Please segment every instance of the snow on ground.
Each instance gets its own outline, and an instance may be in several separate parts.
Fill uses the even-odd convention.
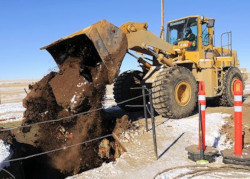
[[[15,84],[26,83],[30,83],[38,81],[38,79],[14,79],[12,80],[0,80],[0,85],[5,84]]]
[[[30,79],[23,79],[21,80],[0,80],[0,104],[12,103],[21,102],[26,95],[26,93],[25,91],[29,92],[28,85],[33,83],[38,80]]]
[[[22,112],[26,109],[22,106],[22,103],[20,102],[18,103],[13,103],[1,104],[0,107],[0,114],[6,113],[17,112]]]
[[[18,91],[16,92],[23,91],[24,93],[24,87],[0,87],[0,91],[3,92],[15,92]]]
[[[250,92],[250,84],[246,84],[248,85],[245,85],[245,89],[244,92],[245,94],[249,94]]]
[[[12,103],[4,104],[0,104],[0,124],[2,123],[6,123],[15,121],[19,121],[22,120],[23,116],[23,111],[26,109],[22,107],[22,103],[20,102],[18,103]],[[11,156],[10,145],[4,144],[4,143],[1,139],[0,142],[0,169],[6,166],[8,166],[8,163],[3,163],[4,160],[10,158]]]
[[[117,105],[115,101],[114,100],[114,95],[112,94],[107,94],[104,96],[103,107],[105,108],[109,108]]]
[[[4,144],[4,143],[1,139],[0,142],[0,170],[5,167],[9,166],[9,163],[2,162],[6,159],[9,159],[10,158],[12,154],[10,150],[10,145]]]
[[[26,94],[24,93],[18,93],[13,95],[6,94],[8,95],[1,95],[1,97],[2,103],[6,103],[4,104],[9,103],[14,103],[22,101],[22,98],[23,100],[26,96]]]
[[[187,146],[198,143],[198,115],[177,120],[169,119],[165,119],[160,116],[156,117],[156,129],[158,148],[158,156],[160,156],[157,161],[155,157],[152,138],[152,130],[146,133],[144,126],[144,119],[134,122],[137,125],[142,127],[134,131],[128,130],[121,135],[120,138],[127,150],[123,155],[114,162],[110,163],[104,163],[101,167],[84,172],[70,178],[145,178],[152,178],[159,172],[163,171],[164,169],[176,166],[191,164],[196,164],[187,158],[187,153],[185,149]],[[230,147],[229,143],[225,144],[225,136],[221,135],[219,131],[225,123],[225,118],[229,117],[229,114],[216,113],[206,114],[206,145],[213,146],[220,150]],[[221,157],[216,162],[221,164]]]
[[[17,103],[14,103],[0,104],[0,123],[14,121],[22,120],[23,116],[23,111],[24,113],[25,108],[23,107],[21,102]]]
[[[245,87],[244,94],[250,94],[250,73],[248,73],[248,79],[249,80],[245,81]]]

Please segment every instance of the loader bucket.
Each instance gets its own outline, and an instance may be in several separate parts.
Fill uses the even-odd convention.
[[[60,39],[54,42],[47,46],[40,48],[45,49],[51,54],[58,66],[60,69],[60,67],[68,57],[74,57],[81,58],[83,64],[88,66],[95,66],[102,61],[106,67],[116,67],[113,69],[108,69],[108,77],[109,83],[112,83],[114,79],[118,74],[121,63],[127,51],[128,47],[127,39],[125,34],[119,28],[105,20],[102,20],[86,28],[68,36]]]

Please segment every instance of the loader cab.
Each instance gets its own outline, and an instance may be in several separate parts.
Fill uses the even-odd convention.
[[[196,79],[196,81],[203,81],[207,84],[212,84],[210,85],[206,85],[206,93],[207,97],[212,97],[216,96],[218,92],[217,90],[219,85],[218,78],[218,71],[214,66],[216,59],[214,53],[214,46],[213,42],[214,32],[214,19],[208,18],[201,16],[190,16],[185,18],[175,20],[168,23],[167,38],[166,40],[171,44],[172,44],[175,51],[175,56],[173,56],[173,62],[179,66],[183,66],[187,68],[192,71],[192,73]],[[186,33],[188,28],[190,28],[195,36],[192,40],[191,42]]]
[[[178,42],[187,41],[193,42],[187,50],[190,51],[195,51],[197,50],[197,46],[198,28],[198,19],[196,18],[185,18],[187,19],[183,19],[176,21],[168,23],[168,27],[167,40],[171,45],[176,46],[180,43]]]
[[[185,58],[197,63],[200,59],[205,58],[205,55],[213,57],[210,53],[211,52],[212,54],[213,46],[213,41],[214,29],[213,31],[214,23],[214,19],[206,18],[202,16],[190,16],[183,18],[179,19],[168,22],[167,31],[166,41],[172,45],[175,46],[187,46],[185,50]]]

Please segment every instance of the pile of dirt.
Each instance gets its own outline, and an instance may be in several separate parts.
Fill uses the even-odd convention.
[[[60,118],[68,117],[61,121],[41,124],[27,128],[23,128],[21,132],[15,133],[16,140],[22,136],[20,140],[24,143],[29,144],[32,152],[22,151],[23,156],[34,153],[52,150],[79,143],[105,135],[112,132],[116,123],[109,119],[105,119],[104,111],[100,110],[105,92],[107,84],[114,80],[109,77],[111,73],[115,78],[119,72],[122,59],[106,62],[101,59],[91,44],[87,44],[89,50],[85,50],[86,44],[77,48],[78,52],[70,53],[59,66],[60,70],[58,73],[52,72],[47,75],[37,83],[29,86],[31,91],[23,101],[23,106],[27,109],[24,113],[24,120],[22,125],[30,124],[42,121],[48,121]],[[98,156],[98,149],[101,139],[93,142],[77,146],[63,150],[47,154],[45,162],[41,165],[47,165],[65,176],[76,174],[83,171],[100,166],[107,159],[103,159]],[[39,163],[40,158],[33,158],[33,164],[29,160],[29,165],[31,166],[38,162]],[[108,161],[114,160],[114,157],[110,157]],[[73,118],[69,116],[75,115]]]
[[[234,108],[232,107],[211,107],[211,106],[206,109],[207,114],[208,113],[224,113],[231,114],[231,116],[227,118],[226,117],[226,122],[223,126],[220,132],[225,135],[226,135],[226,142],[228,142],[229,141],[232,146],[234,142]],[[249,99],[250,98],[249,95],[245,95],[244,98],[245,98],[243,101],[244,103],[242,109],[243,109],[242,114],[242,130],[243,130],[245,134],[244,139],[244,148],[248,150],[250,150],[250,124],[249,120],[250,112],[250,103],[248,102],[247,102]],[[244,100],[245,100],[247,101],[245,102]]]
[[[248,104],[243,104],[242,123],[242,129],[244,133],[244,148],[250,150],[250,124],[249,120],[250,112],[250,105]],[[231,118],[230,116],[227,120],[227,123],[222,127],[221,132],[222,134],[226,134],[226,141],[230,141],[231,144],[233,144],[234,138],[234,119],[233,108],[230,108],[228,111],[228,113],[231,113]]]

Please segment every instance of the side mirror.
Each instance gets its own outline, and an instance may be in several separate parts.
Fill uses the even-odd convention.
[[[209,19],[207,22],[207,28],[213,28],[215,23],[215,19]]]

